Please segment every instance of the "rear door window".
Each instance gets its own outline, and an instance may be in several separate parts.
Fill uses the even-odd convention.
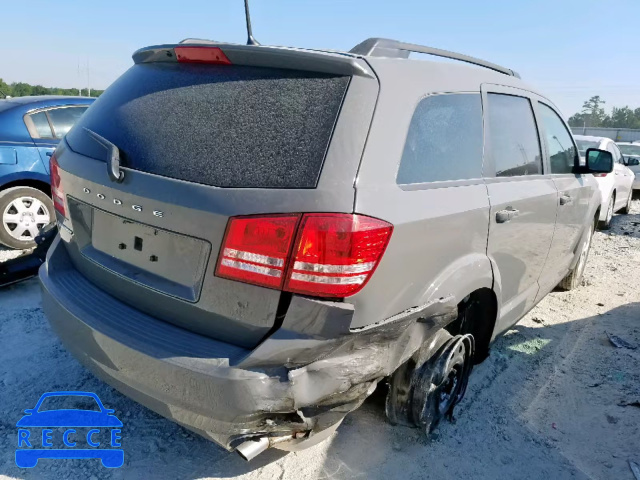
[[[503,94],[488,93],[487,117],[491,150],[497,177],[510,176],[535,175],[542,173],[541,151],[537,129],[531,104],[528,98]]]
[[[577,150],[573,142],[572,138],[565,125],[555,111],[545,104],[540,103],[540,114],[549,153],[551,174],[561,174],[572,173],[575,163],[577,155]]]
[[[64,108],[60,108],[48,110],[48,114],[53,127],[54,133],[56,138],[63,138],[87,109],[89,107],[66,107]]]
[[[409,184],[440,181],[482,178],[483,141],[482,112],[480,94],[445,94],[426,97],[417,106],[411,121],[396,180],[398,184]]]

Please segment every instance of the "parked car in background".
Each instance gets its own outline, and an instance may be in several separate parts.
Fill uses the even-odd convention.
[[[617,144],[621,152],[625,158],[625,164],[634,174],[633,190],[640,189],[640,143],[634,143],[618,142]]]
[[[0,100],[0,243],[13,248],[22,249],[35,246],[34,239],[39,229],[54,219],[50,187],[49,158],[61,139],[95,99],[86,97],[48,96],[30,96],[5,99]]]
[[[570,290],[580,285],[602,200],[593,173],[613,171],[612,153],[590,149],[582,167],[570,130],[553,103],[526,84],[510,69],[459,54],[383,39],[369,39],[345,53],[266,46],[240,45],[194,40],[142,49],[134,54],[134,65],[113,84],[62,141],[51,159],[59,233],[40,272],[44,309],[53,329],[72,354],[96,375],[149,408],[250,459],[269,447],[296,450],[325,439],[386,378],[390,380],[385,412],[391,422],[431,431],[463,397],[472,364],[484,359],[494,338],[506,331],[556,286]],[[410,51],[463,60],[485,67],[409,59]]]
[[[609,229],[611,222],[614,213],[620,211],[624,214],[628,214],[630,210],[633,190],[633,185],[635,178],[634,172],[629,169],[624,163],[624,157],[615,142],[609,138],[603,137],[574,135],[582,160],[588,148],[594,148],[608,151],[612,153],[614,161],[614,170],[609,174],[595,174],[602,197],[602,209],[600,214],[599,225],[601,229]]]

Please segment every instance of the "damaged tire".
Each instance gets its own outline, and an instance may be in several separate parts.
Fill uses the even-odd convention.
[[[471,334],[453,336],[441,345],[435,354],[421,364],[412,359],[397,370],[391,378],[386,403],[386,414],[391,423],[417,427],[429,435],[443,418],[453,419],[454,408],[463,398],[466,392],[469,376],[473,367],[474,340]]]

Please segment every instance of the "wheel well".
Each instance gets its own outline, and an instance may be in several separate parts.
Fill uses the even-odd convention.
[[[482,361],[488,354],[491,339],[497,318],[497,299],[494,291],[488,288],[482,288],[473,292],[462,300],[458,306],[458,315],[457,319],[447,326],[447,330],[453,335],[470,333],[474,336],[475,342],[476,361]]]
[[[9,188],[22,186],[34,188],[44,193],[51,198],[51,189],[49,184],[45,182],[37,180],[27,179],[21,179],[2,185],[1,190],[5,190]]]

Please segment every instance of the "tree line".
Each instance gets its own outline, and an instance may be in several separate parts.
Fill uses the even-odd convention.
[[[589,100],[585,101],[581,112],[575,114],[569,118],[569,125],[573,127],[597,127],[620,128],[640,129],[640,108],[632,109],[627,106],[619,108],[613,107],[611,114],[607,114],[603,106],[606,102],[598,96],[592,96]]]
[[[627,106],[619,108],[613,107],[611,114],[607,114],[603,106],[607,103],[599,96],[593,96],[583,104],[582,110],[569,118],[569,125],[573,127],[598,127],[621,128],[640,129],[640,108],[632,109]],[[87,95],[88,89],[49,87],[39,85],[32,85],[22,82],[15,82],[8,84],[0,78],[0,98],[40,95],[68,95],[72,96]],[[90,97],[98,97],[104,90],[90,90]]]
[[[14,82],[10,84],[7,83],[0,78],[0,98],[40,95],[64,95],[77,96],[80,94],[87,96],[88,89],[69,88],[49,87],[45,87],[41,85],[33,85],[22,82]],[[90,97],[98,97],[104,90],[92,90],[90,92]]]

